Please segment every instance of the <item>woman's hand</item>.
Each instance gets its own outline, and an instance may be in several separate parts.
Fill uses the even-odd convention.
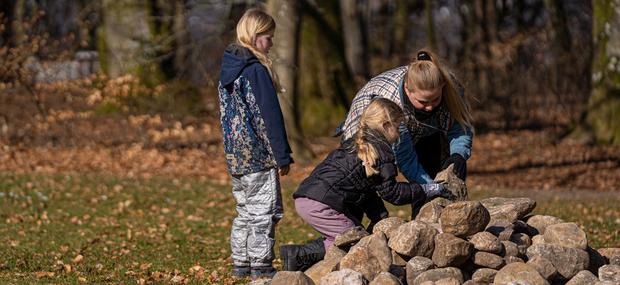
[[[453,200],[457,198],[456,197],[452,192],[445,188],[443,184],[433,183],[429,183],[431,184],[424,184],[420,185],[427,197],[427,201],[434,199],[432,198],[440,197],[445,198],[449,200]]]
[[[455,154],[450,155],[444,162],[442,166],[442,169],[446,169],[450,164],[454,164],[453,171],[456,176],[460,179],[464,181],[465,181],[466,176],[467,172],[466,161],[461,155],[455,153]]]

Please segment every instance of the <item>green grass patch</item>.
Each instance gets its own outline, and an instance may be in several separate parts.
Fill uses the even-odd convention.
[[[88,283],[118,283],[135,284],[139,281],[150,283],[167,283],[173,280],[186,280],[191,284],[244,284],[248,280],[237,280],[230,276],[231,264],[229,242],[230,225],[235,215],[235,203],[228,186],[215,184],[200,178],[163,178],[138,179],[90,175],[20,175],[5,173],[0,175],[0,263],[0,283],[22,284],[43,283],[67,284]],[[620,213],[618,207],[620,198],[612,193],[567,194],[562,192],[537,192],[493,191],[472,188],[471,197],[477,199],[492,196],[531,196],[539,202],[536,212],[554,215],[583,226],[593,247],[620,247]],[[291,194],[298,182],[287,182],[283,185],[285,201],[285,218],[278,224],[276,249],[282,243],[298,243],[314,238],[319,235],[295,214]],[[410,208],[389,206],[391,215],[409,219]],[[279,267],[279,259],[274,264]]]

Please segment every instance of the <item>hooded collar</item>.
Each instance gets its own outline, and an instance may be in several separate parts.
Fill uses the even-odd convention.
[[[255,63],[259,63],[259,61],[253,53],[248,49],[238,44],[234,43],[228,46],[225,50],[224,55],[222,61],[220,77],[220,82],[223,86],[227,86],[235,81],[239,76],[242,72],[244,68],[250,65]]]

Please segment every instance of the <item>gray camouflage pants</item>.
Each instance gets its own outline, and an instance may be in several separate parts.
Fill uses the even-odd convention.
[[[236,208],[238,215],[233,221],[231,233],[231,247],[233,263],[237,266],[271,266],[274,258],[275,226],[283,215],[282,199],[278,173],[276,167],[259,172],[245,175],[232,175],[232,192],[237,204]]]

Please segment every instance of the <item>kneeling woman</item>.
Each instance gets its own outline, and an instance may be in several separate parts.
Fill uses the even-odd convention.
[[[305,245],[283,245],[280,251],[284,270],[295,271],[302,271],[324,258],[326,249],[331,247],[337,235],[356,226],[360,226],[365,213],[373,224],[389,215],[381,199],[396,205],[403,205],[434,198],[438,196],[452,198],[452,194],[440,184],[420,184],[401,182],[397,182],[396,177],[398,173],[392,146],[399,138],[398,127],[403,119],[402,109],[395,103],[385,98],[376,98],[363,112],[357,134],[328,155],[301,184],[294,194],[296,211],[305,221],[324,236]]]

